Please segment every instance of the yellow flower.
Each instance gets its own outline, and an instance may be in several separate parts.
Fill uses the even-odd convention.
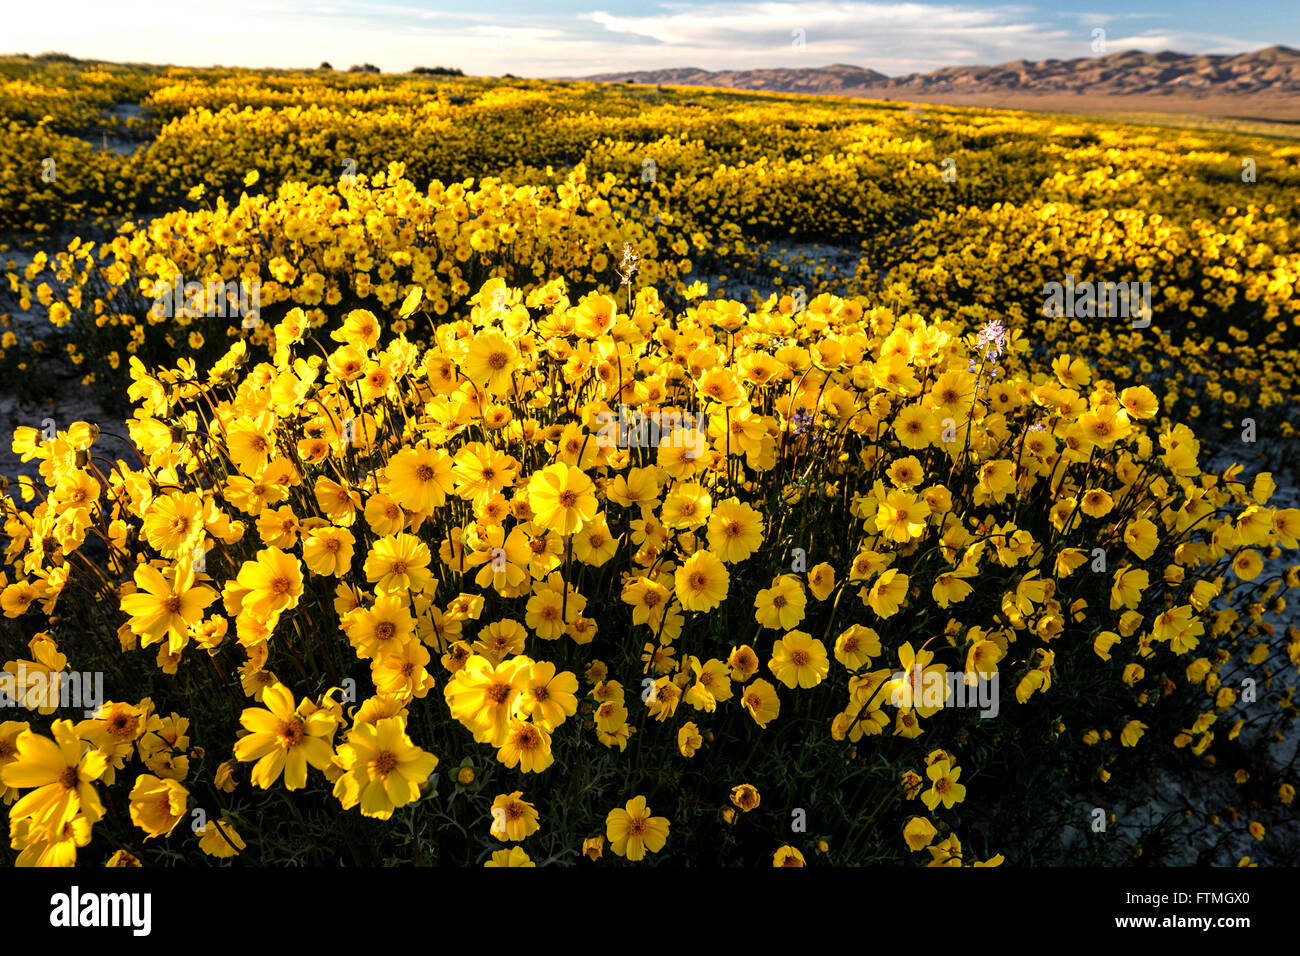
[[[329,336],[335,341],[371,349],[377,345],[381,331],[377,317],[368,309],[354,309],[345,316],[342,326],[332,331]]]
[[[277,683],[265,689],[262,700],[267,709],[247,708],[241,714],[240,723],[249,733],[235,742],[234,755],[241,762],[257,761],[252,773],[252,782],[263,789],[269,789],[283,773],[287,790],[301,789],[306,784],[308,764],[320,770],[326,769],[334,756],[331,743],[336,726],[335,718],[323,710],[305,714],[307,702],[295,709],[291,691],[282,684]]]
[[[1080,509],[1087,515],[1094,518],[1104,517],[1114,506],[1113,498],[1103,489],[1089,489],[1082,496],[1080,500]]]
[[[549,662],[538,662],[531,665],[523,679],[519,701],[519,709],[522,715],[532,720],[538,727],[549,732],[554,730],[577,711],[577,695],[578,683],[576,675],[568,671],[557,673],[556,664]]]
[[[617,314],[617,305],[614,299],[609,296],[598,294],[592,294],[585,297],[576,309],[575,331],[580,335],[587,338],[598,338],[606,334],[613,325]]]
[[[508,795],[499,795],[494,799],[491,809],[492,824],[490,830],[492,836],[503,841],[520,841],[539,830],[538,815],[534,805],[522,799],[522,791],[517,790]]]
[[[367,581],[373,584],[377,593],[402,591],[431,592],[436,584],[428,567],[432,559],[428,546],[414,535],[403,533],[384,537],[376,542],[363,564]]]
[[[491,328],[475,337],[462,363],[462,370],[471,381],[491,394],[502,395],[508,392],[512,377],[519,364],[519,352],[503,333]]]
[[[641,861],[647,852],[656,853],[663,849],[669,834],[670,821],[663,817],[653,817],[644,797],[638,796],[628,801],[625,808],[616,808],[610,811],[606,819],[606,836],[614,853],[633,861]]]
[[[185,557],[202,543],[203,525],[202,515],[204,502],[200,496],[173,492],[156,498],[144,519],[144,532],[149,544],[165,557],[175,559]]]
[[[899,572],[895,569],[889,569],[882,573],[866,594],[865,602],[882,618],[892,617],[900,608],[906,597],[909,580],[908,576]]]
[[[787,845],[781,847],[775,852],[773,860],[773,867],[779,868],[786,867],[805,867],[806,863],[804,856],[797,848]]]
[[[1128,568],[1116,571],[1112,586],[1110,606],[1110,610],[1116,610],[1121,607],[1130,608],[1136,607],[1140,600],[1142,592],[1149,588],[1149,573],[1143,569]]]
[[[303,581],[300,564],[296,558],[278,548],[273,547],[259,551],[254,560],[244,562],[235,581],[244,591],[239,610],[265,618],[279,615],[282,611],[296,607],[303,593]]]
[[[487,868],[512,867],[535,867],[536,865],[529,857],[522,847],[512,845],[512,847],[493,852],[489,860],[483,864]]]
[[[708,546],[724,563],[735,563],[747,559],[762,544],[764,525],[761,515],[748,505],[733,497],[719,503],[708,517]]]
[[[506,660],[495,665],[485,657],[473,654],[445,685],[444,695],[453,716],[473,732],[476,740],[498,748],[503,745],[510,728],[510,718],[528,675],[532,660],[523,656]]]
[[[69,867],[75,865],[76,849],[90,843],[92,823],[85,815],[79,813],[58,830],[35,827],[29,818],[11,822],[11,843],[13,848],[21,851],[15,861],[16,867]]]
[[[768,666],[777,679],[790,688],[798,686],[806,689],[814,687],[824,679],[829,671],[829,661],[825,646],[821,641],[802,631],[792,631],[774,643],[773,654]]]
[[[733,787],[730,793],[730,798],[733,804],[744,812],[747,812],[758,807],[761,801],[760,795],[757,789],[749,784],[742,784]]]
[[[229,821],[223,818],[217,821],[208,821],[196,832],[200,838],[199,847],[205,854],[218,858],[230,858],[236,856],[246,848],[246,844]]]
[[[354,551],[355,538],[348,529],[331,526],[321,526],[308,531],[303,538],[303,561],[311,572],[322,575],[342,577],[350,570]]]
[[[360,658],[370,659],[382,658],[395,654],[399,654],[414,634],[415,620],[411,614],[405,592],[378,593],[372,606],[357,608],[342,617],[341,625]]]
[[[407,318],[414,312],[421,302],[423,295],[423,288],[419,286],[414,286],[408,293],[401,304],[399,312],[399,317],[403,319]]]
[[[925,501],[908,492],[899,490],[891,490],[879,504],[875,520],[880,532],[895,543],[905,544],[923,536],[931,510]]]
[[[514,458],[485,443],[473,443],[461,449],[455,456],[453,466],[453,476],[457,494],[464,498],[475,502],[476,506],[482,506],[497,493],[514,484],[520,464]]]
[[[143,774],[136,780],[130,795],[130,819],[147,834],[146,840],[159,836],[169,835],[176,826],[186,815],[189,793],[177,780],[164,779],[148,774]]]
[[[775,687],[764,679],[757,679],[744,690],[741,701],[743,707],[760,727],[764,727],[779,715],[780,703]]]
[[[391,715],[369,723],[355,723],[344,742],[338,746],[336,762],[345,772],[335,783],[333,791],[345,810],[359,805],[364,816],[387,820],[395,810],[418,800],[423,787],[438,764],[438,758],[414,745],[407,733],[405,717]]]
[[[918,852],[926,847],[932,842],[938,831],[928,819],[919,815],[910,819],[904,827],[904,838],[911,852]]]
[[[14,756],[0,768],[0,783],[9,788],[32,790],[14,804],[9,813],[10,822],[28,820],[33,827],[59,835],[80,812],[92,823],[103,817],[103,807],[91,783],[104,775],[108,765],[104,753],[82,744],[70,720],[55,720],[52,725],[53,740],[23,729],[14,738]]]
[[[760,662],[756,654],[749,645],[741,645],[730,652],[727,663],[731,670],[731,679],[739,683],[743,683],[749,680],[758,670]]]
[[[789,630],[795,627],[803,620],[807,599],[802,585],[796,576],[787,574],[779,577],[772,587],[758,591],[754,603],[756,609],[755,616],[758,623],[766,628]]]
[[[943,803],[945,809],[951,809],[955,803],[962,802],[965,798],[966,790],[965,786],[957,782],[960,776],[961,769],[952,765],[949,760],[939,760],[929,766],[926,772],[932,787],[921,795],[921,800],[929,810],[934,811],[939,803]]]
[[[142,637],[141,646],[147,647],[167,639],[169,652],[179,653],[190,640],[189,630],[202,619],[204,609],[217,598],[217,593],[209,587],[194,584],[194,573],[190,562],[182,561],[173,566],[169,580],[161,572],[147,564],[137,565],[133,576],[138,590],[121,598],[121,609],[130,616],[129,624],[132,632]]]
[[[1121,742],[1124,747],[1134,747],[1143,735],[1148,726],[1144,723],[1137,720],[1131,720],[1126,724],[1121,733]]]
[[[696,724],[689,720],[679,729],[677,739],[680,753],[687,758],[693,757],[703,743],[703,739]]]
[[[944,840],[926,848],[931,855],[931,862],[926,866],[933,867],[960,867],[962,863],[962,846],[956,835],[952,834]]]
[[[422,445],[414,448],[406,448],[393,455],[384,471],[383,491],[401,503],[407,510],[427,513],[444,505],[454,486],[451,457],[440,449]]]
[[[1262,572],[1263,563],[1258,552],[1248,547],[1237,554],[1232,563],[1233,569],[1238,578],[1244,581],[1252,581]]]
[[[546,529],[567,535],[576,533],[595,516],[598,505],[593,484],[584,472],[560,461],[533,473],[528,484],[528,502],[534,513],[536,522]]]
[[[899,647],[898,654],[903,673],[884,684],[881,691],[883,697],[900,710],[900,716],[913,713],[926,718],[931,717],[943,707],[948,698],[949,690],[946,677],[947,665],[928,666],[934,657],[934,653],[923,648],[914,651],[909,641]]]
[[[977,504],[982,497],[1000,501],[1016,489],[1016,464],[1012,461],[1000,459],[983,463],[978,470],[978,493],[976,497]]]
[[[1126,411],[1115,411],[1113,407],[1102,409],[1094,409],[1087,412],[1079,418],[1079,424],[1085,437],[1098,446],[1107,447],[1128,436],[1132,430]]]
[[[698,550],[675,570],[675,588],[677,597],[684,609],[690,611],[708,611],[718,606],[727,597],[730,577],[726,567],[710,550]]]
[[[273,436],[274,421],[270,414],[263,414],[256,419],[244,418],[237,419],[226,428],[226,450],[242,475],[251,478],[259,476],[266,468],[275,447]]]
[[[724,367],[716,367],[706,372],[700,379],[697,390],[706,400],[716,402],[726,407],[734,407],[746,400],[745,391],[732,370]]]
[[[409,640],[400,644],[390,652],[379,654],[371,663],[371,678],[379,694],[397,700],[406,701],[423,698],[436,682],[426,669],[432,658],[427,649],[419,641]]]
[[[1159,411],[1159,403],[1153,392],[1145,386],[1137,386],[1124,389],[1120,394],[1119,399],[1121,404],[1131,417],[1141,419],[1151,418]]]
[[[882,652],[879,635],[872,629],[855,623],[840,634],[834,645],[834,653],[837,660],[850,671],[856,671]]]
[[[666,498],[663,506],[661,519],[664,526],[670,529],[696,529],[701,527],[708,521],[712,508],[712,497],[699,484],[691,482],[677,485]]]
[[[823,562],[811,568],[808,574],[808,589],[819,602],[827,599],[833,591],[835,586],[835,571],[829,563]]]
[[[952,604],[964,601],[975,590],[956,573],[942,573],[937,575],[931,593],[935,601],[940,607],[947,608]]]

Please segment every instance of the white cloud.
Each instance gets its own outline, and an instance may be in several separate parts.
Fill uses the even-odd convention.
[[[458,66],[468,73],[560,76],[691,65],[713,70],[854,63],[894,75],[953,65],[995,64],[1012,60],[1092,56],[1092,24],[1106,23],[1109,35],[1131,26],[1141,14],[1063,14],[1017,1],[978,6],[960,0],[879,2],[746,0],[650,5],[630,16],[594,6],[585,12],[562,15],[540,3],[536,12],[502,14],[485,7],[468,13],[433,9],[414,0],[364,4],[356,0],[230,0],[210,5],[140,0],[68,0],[55,18],[37,3],[14,4],[7,14],[4,45],[9,53],[58,50],[82,57],[193,65],[311,67],[325,59],[340,67],[369,61],[390,72],[422,65]],[[1257,46],[1230,38],[1153,29],[1108,38],[1108,49],[1238,52]],[[804,30],[803,48],[793,48],[791,31]]]
[[[809,2],[712,3],[694,7],[667,5],[639,16],[619,16],[598,10],[579,17],[600,26],[615,40],[629,43],[622,57],[663,66],[692,64],[717,69],[769,66],[812,66],[845,60],[893,74],[925,70],[947,65],[1000,62],[1033,52],[1065,57],[1090,54],[1090,35],[1082,30],[1071,31],[1052,21],[1035,19],[1032,8],[1017,4],[978,7],[957,3],[869,3],[816,0]],[[792,29],[804,30],[804,47],[796,51],[790,42]],[[632,69],[626,62],[619,69]]]

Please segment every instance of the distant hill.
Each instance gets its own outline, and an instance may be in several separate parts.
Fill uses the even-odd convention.
[[[777,92],[828,95],[864,95],[905,99],[915,94],[927,99],[936,94],[989,96],[1069,94],[1096,96],[1187,97],[1300,94],[1300,50],[1278,45],[1238,55],[1189,55],[1172,52],[1146,53],[1134,50],[1068,60],[1016,61],[995,66],[957,66],[892,78],[868,68],[843,64],[814,68],[782,68],[728,71],[711,71],[690,67],[633,72],[621,72],[563,79],[683,86],[704,86]]]

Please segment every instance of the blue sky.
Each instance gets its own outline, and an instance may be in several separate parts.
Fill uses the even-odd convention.
[[[1130,48],[1198,53],[1237,53],[1278,43],[1300,47],[1300,2],[1175,0],[1139,3],[1098,0],[993,3],[950,0],[895,2],[847,2],[843,0],[742,0],[656,3],[627,0],[477,0],[365,2],[358,0],[163,0],[76,0],[47,4],[28,2],[7,4],[1,52],[62,51],[81,57],[187,65],[314,67],[325,59],[339,69],[369,61],[387,72],[434,65],[454,66],[478,75],[560,76],[681,66],[721,69],[853,63],[896,75],[951,65],[992,64],[1013,60],[1093,56],[1094,30],[1104,29],[1107,53]]]

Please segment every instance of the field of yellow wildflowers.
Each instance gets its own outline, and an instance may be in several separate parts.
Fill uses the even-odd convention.
[[[0,788],[16,865],[969,865],[1142,862],[1295,863],[1297,625],[1288,594],[1299,586],[1300,484],[1296,463],[1300,141],[1117,125],[1032,114],[734,92],[445,77],[97,67],[13,57],[0,63],[0,228],[6,231],[0,376],[46,400],[11,432],[0,568]]]

